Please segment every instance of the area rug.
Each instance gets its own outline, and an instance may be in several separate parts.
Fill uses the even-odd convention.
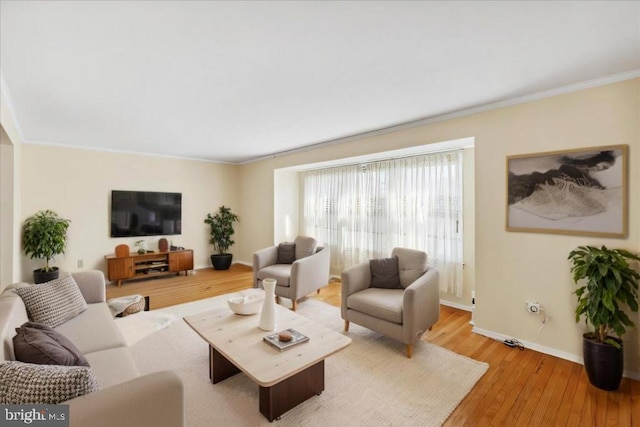
[[[128,346],[131,346],[140,341],[146,338],[155,332],[167,327],[173,322],[183,320],[171,313],[156,311],[141,311],[141,312],[115,319],[116,324],[123,335]]]
[[[324,426],[328,425],[347,426],[440,426],[453,411],[488,369],[488,365],[457,354],[432,344],[421,342],[415,346],[412,359],[406,358],[403,344],[353,324],[347,334],[354,341],[346,348],[325,360],[325,391],[319,396],[313,397],[284,414],[281,419],[270,423],[260,414],[258,404],[258,386],[241,373],[215,385],[210,382],[208,374],[208,345],[180,319],[167,327],[152,334],[132,346],[132,354],[142,372],[147,373],[160,370],[174,370],[181,376],[185,384],[187,425],[193,427],[216,425],[227,426]],[[342,334],[343,322],[338,308],[315,300],[308,300],[298,304],[298,313],[314,320]],[[226,303],[229,296],[220,296],[157,311],[181,317],[201,312]],[[259,319],[256,314],[256,328]]]

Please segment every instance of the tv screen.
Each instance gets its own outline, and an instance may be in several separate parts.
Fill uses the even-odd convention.
[[[162,235],[181,235],[181,193],[127,191],[113,190],[111,194],[111,237],[149,236]]]

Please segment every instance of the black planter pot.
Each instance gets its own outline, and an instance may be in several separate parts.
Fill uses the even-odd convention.
[[[211,255],[211,260],[214,270],[228,270],[232,262],[232,254],[224,254],[220,255]]]
[[[600,343],[594,340],[592,333],[583,334],[583,347],[584,365],[590,382],[596,387],[605,390],[610,391],[618,389],[622,378],[624,361],[622,348],[619,349],[609,344]],[[622,346],[622,342],[620,339],[609,337],[617,342]]]
[[[52,267],[53,271],[44,271],[41,269],[37,269],[33,271],[34,279],[34,284],[44,283],[53,280],[58,279],[59,275],[59,269],[56,267]]]

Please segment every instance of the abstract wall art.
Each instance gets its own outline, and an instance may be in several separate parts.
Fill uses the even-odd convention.
[[[506,231],[549,233],[625,238],[627,231],[627,171],[628,145],[615,145],[590,148],[507,156],[507,198]]]

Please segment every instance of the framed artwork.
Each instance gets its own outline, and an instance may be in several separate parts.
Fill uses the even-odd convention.
[[[628,187],[627,178],[628,146],[623,145],[597,147],[531,154],[508,156],[506,160],[507,184],[506,231],[549,233],[623,238],[627,235],[627,196]]]

